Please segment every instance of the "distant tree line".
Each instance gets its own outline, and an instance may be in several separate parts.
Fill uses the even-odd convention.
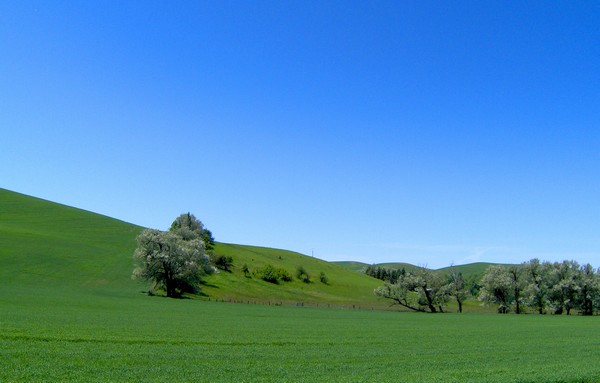
[[[529,309],[539,313],[571,314],[573,309],[584,315],[592,315],[600,310],[600,269],[595,269],[591,264],[581,265],[574,261],[552,262],[542,262],[537,258],[519,265],[493,265],[489,267],[479,281],[465,278],[452,266],[449,273],[443,274],[421,267],[410,271],[385,269],[378,267],[368,267],[365,273],[385,281],[385,285],[375,290],[375,294],[391,300],[404,307],[415,311],[444,312],[449,301],[454,300],[458,306],[458,311],[462,312],[463,302],[470,297],[476,298],[483,303],[497,305],[498,313],[507,313],[513,311],[519,314]]]
[[[406,274],[405,268],[397,269],[382,267],[372,265],[374,266],[368,266],[364,272],[370,276],[393,284],[397,283],[399,278],[400,278]]]

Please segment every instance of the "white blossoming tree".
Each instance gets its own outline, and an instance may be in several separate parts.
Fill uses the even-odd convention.
[[[202,237],[203,232],[199,230],[181,230],[181,225],[174,225],[169,232],[150,229],[144,230],[137,238],[138,245],[134,253],[134,257],[139,265],[134,269],[133,278],[154,282],[154,289],[163,289],[168,297],[178,297],[187,292],[196,292],[202,276],[212,273],[214,269],[210,265],[209,257],[205,254],[205,244]],[[191,214],[195,222],[193,224],[195,228],[204,228]]]

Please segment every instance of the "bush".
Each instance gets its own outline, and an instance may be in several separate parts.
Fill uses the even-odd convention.
[[[306,283],[310,283],[310,277],[309,273],[305,270],[303,266],[299,266],[297,269],[296,273],[296,277],[300,280]]]
[[[242,272],[243,272],[245,277],[249,277],[250,276],[250,272],[249,268],[247,264],[244,264],[242,267]]]
[[[263,267],[256,270],[255,275],[259,278],[263,280],[271,283],[278,284],[280,280],[283,281],[291,281],[292,277],[287,270],[280,268],[276,268],[269,264],[268,264]]]
[[[213,262],[215,267],[221,270],[222,270],[230,272],[231,268],[233,265],[233,258],[230,256],[218,255],[214,257]]]
[[[292,280],[292,276],[291,275],[287,270],[280,268],[278,270],[277,268],[278,275],[280,279],[286,282],[288,282]]]
[[[319,278],[321,283],[328,284],[328,278],[324,272],[320,272]]]

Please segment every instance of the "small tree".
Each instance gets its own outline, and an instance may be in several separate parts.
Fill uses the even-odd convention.
[[[463,302],[467,299],[468,295],[468,291],[465,285],[465,282],[462,273],[458,272],[452,265],[450,268],[450,273],[448,277],[448,283],[447,287],[450,295],[454,297],[458,305],[458,311],[462,314],[462,306]]]
[[[247,264],[244,264],[242,267],[242,272],[243,272],[245,277],[249,277],[250,276],[250,272],[249,268]]]

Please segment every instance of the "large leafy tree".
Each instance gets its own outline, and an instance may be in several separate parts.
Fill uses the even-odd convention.
[[[480,291],[479,300],[487,303],[498,304],[498,313],[508,313],[514,299],[515,287],[514,283],[515,273],[510,273],[508,268],[501,265],[493,265],[488,267],[481,281],[482,286]]]
[[[205,242],[202,237],[204,233],[202,224],[190,214],[184,215],[177,218],[168,232],[150,229],[144,230],[137,238],[138,245],[134,253],[134,257],[138,262],[138,266],[134,270],[132,277],[154,282],[154,289],[160,288],[165,291],[168,297],[177,297],[186,292],[196,292],[202,276],[213,272],[214,270],[210,265],[209,257],[205,253]]]
[[[548,303],[555,314],[561,314],[565,311],[568,316],[577,305],[577,296],[579,291],[580,271],[580,265],[575,261],[566,260],[562,262],[555,262],[549,272],[548,279],[549,290],[548,291]]]
[[[540,262],[539,259],[535,258],[522,265],[526,279],[526,284],[525,294],[528,305],[533,308],[536,308],[539,314],[543,314],[548,303],[548,296],[550,288],[549,284],[549,280],[552,264],[548,262]]]
[[[580,280],[579,293],[577,298],[582,315],[593,315],[594,307],[597,306],[597,300],[600,299],[600,278],[591,264],[581,265],[580,272]]]
[[[415,311],[429,311],[433,313],[442,312],[449,298],[449,291],[444,278],[423,267],[412,272],[408,272],[401,276],[395,284],[387,283],[374,291],[376,295],[389,299],[402,306]]]

